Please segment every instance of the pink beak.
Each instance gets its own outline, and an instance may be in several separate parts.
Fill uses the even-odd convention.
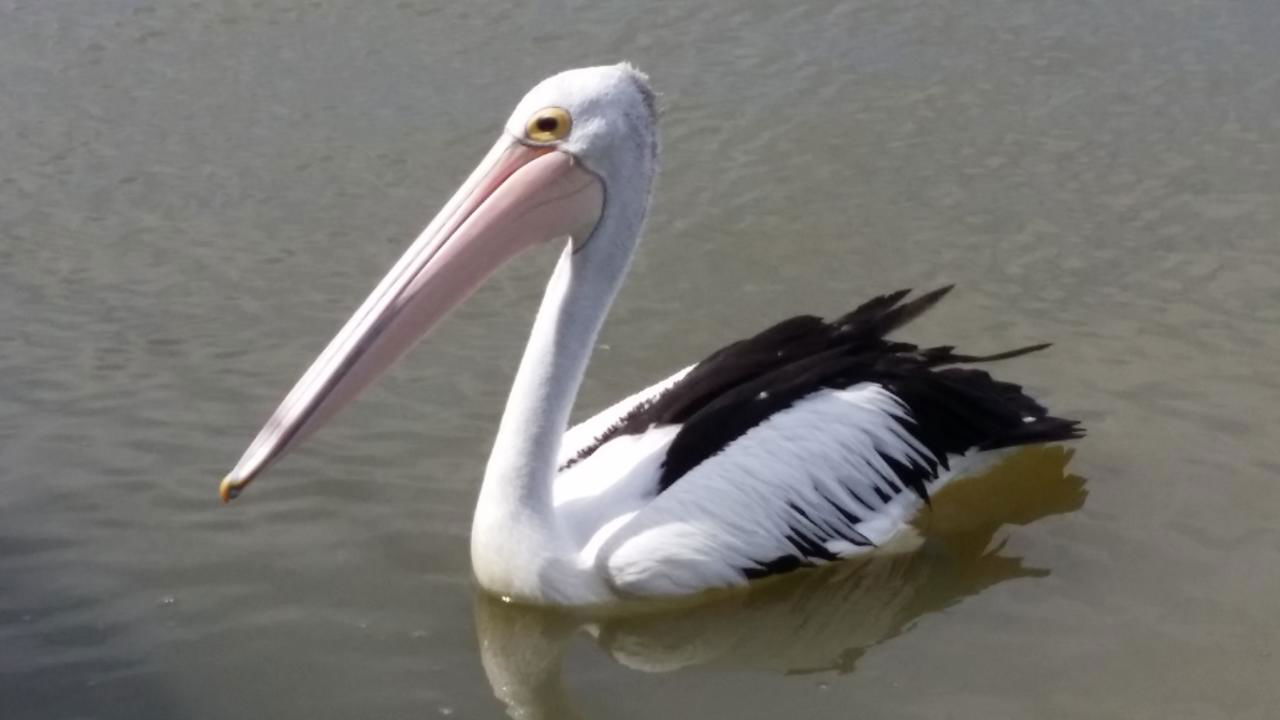
[[[224,503],[237,496],[261,472],[321,426],[429,332],[452,309],[465,300],[494,270],[518,253],[540,243],[566,237],[585,242],[603,211],[604,189],[599,177],[581,166],[571,154],[548,147],[526,145],[505,135],[316,359],[278,407],[219,488]]]

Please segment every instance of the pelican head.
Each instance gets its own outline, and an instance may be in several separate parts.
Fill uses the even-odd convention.
[[[224,502],[237,496],[258,474],[317,429],[430,331],[453,308],[465,300],[496,268],[527,249],[567,238],[577,283],[583,275],[598,276],[599,301],[608,305],[638,240],[656,167],[658,146],[653,94],[644,75],[625,64],[569,70],[542,81],[520,101],[496,143],[461,187],[331,341],[274,412],[219,489]]]

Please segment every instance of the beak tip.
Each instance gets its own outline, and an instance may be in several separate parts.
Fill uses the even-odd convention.
[[[235,481],[233,475],[228,475],[222,481],[219,490],[219,494],[221,501],[225,504],[238,497],[243,487]]]

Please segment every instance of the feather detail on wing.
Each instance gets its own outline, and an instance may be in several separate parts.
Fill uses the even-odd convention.
[[[603,444],[600,440],[613,427],[629,414],[651,402],[656,397],[667,391],[684,377],[694,366],[689,366],[645,389],[631,395],[573,426],[563,436],[556,466],[562,471],[589,455]]]
[[[924,348],[883,337],[933,306],[950,288],[940,289],[903,303],[907,290],[880,296],[830,323],[811,316],[794,317],[715,353],[632,404],[590,426],[596,439],[563,456],[569,468],[616,440],[662,428],[665,456],[656,470],[647,470],[655,497],[593,540],[591,558],[622,592],[665,595],[727,585],[853,555],[891,542],[940,485],[971,470],[968,464],[989,462],[1000,448],[1078,438],[1083,432],[1077,422],[1054,417],[1016,385],[992,379],[985,371],[954,366],[1010,358],[1048,347],[1036,345],[987,356],[962,355],[949,346]],[[632,474],[633,495],[640,481]]]

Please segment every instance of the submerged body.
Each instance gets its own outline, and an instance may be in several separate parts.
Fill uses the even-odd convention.
[[[1079,437],[1077,423],[1052,417],[1017,387],[960,365],[1037,351],[1035,346],[983,358],[957,354],[947,347],[923,349],[885,337],[936,303],[946,288],[905,302],[906,291],[878,297],[830,323],[811,316],[795,317],[724,349],[566,432],[568,418],[594,342],[641,234],[658,157],[655,103],[645,77],[625,65],[569,71],[542,82],[519,104],[498,144],[295,386],[221,486],[224,500],[235,496],[267,466],[316,429],[419,339],[503,261],[534,245],[563,239],[564,247],[536,318],[487,466],[472,530],[472,560],[478,583],[492,592],[536,603],[596,606],[628,598],[685,595],[868,552],[892,543],[938,488],[1008,447]]]

